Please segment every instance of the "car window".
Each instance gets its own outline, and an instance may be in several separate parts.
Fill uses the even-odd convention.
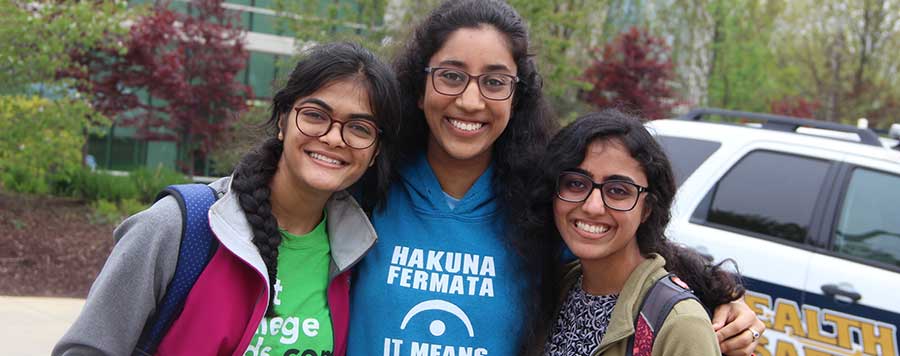
[[[900,176],[861,168],[853,170],[835,231],[833,249],[839,253],[889,265],[900,267]]]
[[[831,162],[822,160],[768,151],[753,151],[741,159],[708,193],[693,215],[694,219],[745,232],[760,234],[769,237],[799,243],[804,243],[814,209]]]
[[[667,154],[672,164],[676,180],[676,185],[679,186],[708,158],[722,145],[718,142],[660,135],[656,137],[658,141]]]

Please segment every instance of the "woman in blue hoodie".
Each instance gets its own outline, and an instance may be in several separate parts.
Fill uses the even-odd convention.
[[[358,266],[351,295],[349,355],[519,355],[522,341],[534,335],[529,319],[549,317],[536,313],[555,299],[555,291],[548,284],[552,274],[547,272],[560,263],[543,253],[554,242],[525,238],[511,223],[526,202],[526,188],[538,155],[557,126],[541,91],[542,80],[528,51],[529,41],[525,22],[510,5],[496,0],[445,1],[420,24],[394,63],[404,96],[399,153],[392,158],[399,169],[382,208],[371,216],[380,240]],[[748,306],[730,303],[731,308],[722,308],[719,319],[738,317],[722,331],[739,349],[734,355],[748,355],[755,345],[743,331],[752,325],[757,331],[763,329]]]

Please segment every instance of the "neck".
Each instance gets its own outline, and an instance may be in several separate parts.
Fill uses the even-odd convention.
[[[270,184],[270,200],[273,214],[278,222],[279,227],[295,235],[303,235],[312,231],[321,221],[325,204],[332,194],[312,190],[307,187],[303,187],[294,179],[289,176],[288,171],[283,165],[285,161],[281,160]]]
[[[491,151],[489,150],[472,158],[461,160],[452,157],[439,147],[434,139],[429,139],[428,144],[426,157],[444,192],[455,198],[460,199],[465,196],[466,192],[473,186],[475,182],[487,169],[490,163],[491,157]]]
[[[629,277],[639,264],[647,259],[641,255],[637,247],[636,240],[632,240],[630,244],[624,248],[628,252],[615,254],[602,259],[592,260],[581,260],[583,274],[582,287],[588,294],[595,295],[607,295],[620,293]]]

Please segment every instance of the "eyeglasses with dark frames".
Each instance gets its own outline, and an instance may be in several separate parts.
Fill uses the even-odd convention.
[[[601,194],[602,201],[607,208],[618,211],[631,211],[636,205],[640,194],[648,191],[648,188],[623,180],[611,180],[600,183],[595,182],[588,176],[582,173],[573,171],[565,171],[560,173],[557,179],[557,194],[558,198],[564,201],[574,203],[585,202],[595,189],[599,189]]]
[[[340,135],[344,143],[349,147],[356,149],[365,149],[371,147],[377,140],[382,131],[371,121],[362,119],[353,119],[345,121],[339,121],[335,120],[326,112],[316,107],[310,106],[303,106],[294,108],[296,114],[295,119],[295,123],[299,131],[307,136],[314,137],[321,137],[328,134],[332,128],[334,122],[338,122],[340,126]]]
[[[497,101],[501,101],[509,99],[515,91],[515,86],[521,80],[516,76],[500,73],[485,73],[477,76],[458,69],[441,67],[426,67],[425,72],[430,73],[432,78],[432,83],[434,90],[443,95],[454,96],[462,94],[468,86],[470,81],[474,79],[482,96],[486,99]]]

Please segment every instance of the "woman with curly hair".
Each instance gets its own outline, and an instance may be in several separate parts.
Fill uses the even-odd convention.
[[[403,115],[397,154],[392,158],[397,171],[383,209],[371,216],[380,241],[358,266],[351,295],[351,322],[349,351],[353,355],[407,355],[411,354],[470,355],[519,355],[524,341],[536,336],[529,319],[539,319],[557,295],[552,283],[559,260],[545,253],[555,247],[556,241],[522,234],[514,222],[527,203],[528,184],[540,153],[558,126],[543,95],[541,78],[530,53],[526,23],[510,5],[498,0],[444,1],[417,27],[394,63],[402,92]],[[730,338],[755,322],[755,314],[745,305],[727,302],[721,317],[738,315],[723,333]],[[752,341],[741,339],[737,345],[752,348]]]
[[[630,338],[636,334],[634,322],[641,311],[642,302],[655,282],[674,270],[692,289],[699,300],[687,299],[676,304],[658,330],[652,330],[656,336],[652,345],[641,345],[633,340],[635,347],[652,347],[654,355],[720,355],[720,350],[705,307],[726,303],[744,293],[738,277],[716,265],[711,265],[697,254],[668,240],[663,234],[671,216],[670,210],[676,191],[672,169],[664,152],[638,119],[612,110],[584,115],[558,133],[550,143],[540,164],[542,175],[535,181],[523,226],[528,236],[563,242],[579,260],[567,267],[563,277],[559,302],[552,315],[537,328],[544,330],[535,349],[548,356],[577,355],[626,355]],[[549,255],[559,255],[560,247],[549,251]]]
[[[222,178],[209,185],[219,198],[208,210],[208,225],[220,245],[191,288],[182,310],[159,343],[155,355],[285,354],[345,355],[349,304],[349,271],[374,244],[377,238],[364,210],[345,190],[355,183],[372,196],[364,197],[363,206],[371,208],[388,185],[389,155],[399,117],[399,88],[392,70],[363,47],[342,43],[317,46],[305,53],[292,72],[286,85],[274,95],[267,127],[268,137],[254,150],[243,157],[231,177]],[[154,353],[144,347],[148,324],[175,273],[180,249],[197,247],[181,243],[183,212],[175,198],[167,196],[144,211],[128,218],[114,232],[117,244],[92,287],[81,314],[53,351],[53,355],[121,355]]]

